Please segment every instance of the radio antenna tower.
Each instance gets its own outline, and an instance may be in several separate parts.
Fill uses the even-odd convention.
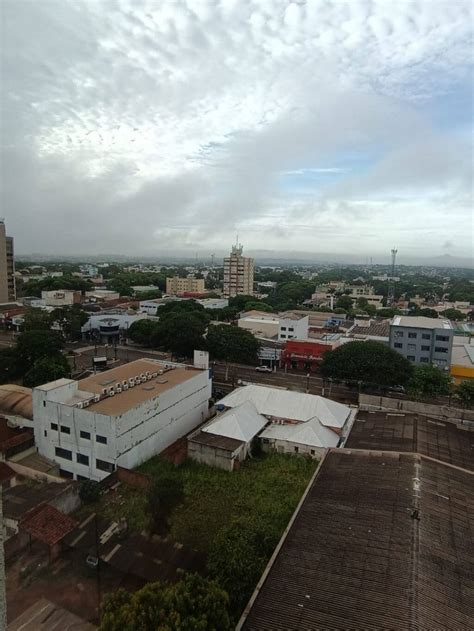
[[[391,251],[391,274],[389,280],[387,302],[387,306],[390,307],[392,306],[395,300],[395,280],[394,282],[395,272],[396,257],[398,250],[394,248]]]

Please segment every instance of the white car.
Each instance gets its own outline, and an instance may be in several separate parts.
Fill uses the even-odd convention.
[[[271,368],[267,366],[263,365],[255,367],[257,368],[254,369],[259,372],[271,373],[273,372]]]

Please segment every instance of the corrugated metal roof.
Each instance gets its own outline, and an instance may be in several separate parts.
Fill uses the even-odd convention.
[[[474,486],[472,473],[418,455],[377,452],[357,452],[343,449],[330,451],[324,460],[284,539],[237,629],[247,631],[341,629],[387,629],[403,631],[407,629],[470,629],[474,618],[474,543],[472,525],[474,521]]]
[[[266,418],[259,414],[254,404],[250,401],[246,401],[240,405],[229,410],[213,419],[209,424],[202,428],[202,432],[208,432],[217,435],[223,436],[245,442],[251,441],[261,430],[268,422]]]
[[[319,396],[283,390],[257,385],[249,385],[237,389],[219,401],[219,405],[234,408],[247,401],[252,402],[259,413],[268,416],[306,422],[313,418],[318,419],[324,426],[342,428],[351,413],[351,409],[347,406]]]
[[[334,432],[321,424],[317,419],[313,418],[306,422],[295,424],[272,424],[262,432],[261,438],[287,441],[304,445],[328,448],[337,446],[340,437]]]

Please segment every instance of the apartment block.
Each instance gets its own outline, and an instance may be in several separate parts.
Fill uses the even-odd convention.
[[[254,259],[249,257],[244,257],[242,245],[233,246],[229,257],[224,258],[224,281],[223,288],[225,297],[233,297],[240,294],[247,295],[253,295],[254,279]]]
[[[199,279],[192,277],[181,278],[179,277],[166,278],[166,293],[173,295],[181,295],[185,293],[205,293],[205,283],[204,279]]]
[[[433,364],[443,368],[449,368],[451,360],[454,332],[450,320],[423,317],[403,316],[395,316],[390,325],[389,343],[391,348],[399,353],[415,364]]]
[[[16,299],[15,273],[14,262],[14,241],[12,237],[6,236],[6,230],[4,220],[0,218],[0,303],[12,301]]]

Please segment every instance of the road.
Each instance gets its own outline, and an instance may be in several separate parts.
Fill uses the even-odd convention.
[[[254,367],[238,364],[232,364],[227,369],[224,363],[213,362],[211,366],[213,370],[213,382],[215,389],[226,393],[237,387],[239,380],[249,383],[254,383],[325,396],[334,400],[346,403],[357,403],[358,397],[357,391],[340,384],[332,384],[323,389],[323,381],[320,377],[312,375],[308,378],[305,373],[289,372],[280,369],[272,373],[257,372]],[[87,346],[71,345],[68,350],[74,350],[76,357],[75,362],[77,370],[92,369],[92,357],[97,356],[107,356],[111,364],[116,357],[120,364],[142,358],[148,358],[166,360],[171,358],[168,354],[126,346],[109,347],[101,346]]]

